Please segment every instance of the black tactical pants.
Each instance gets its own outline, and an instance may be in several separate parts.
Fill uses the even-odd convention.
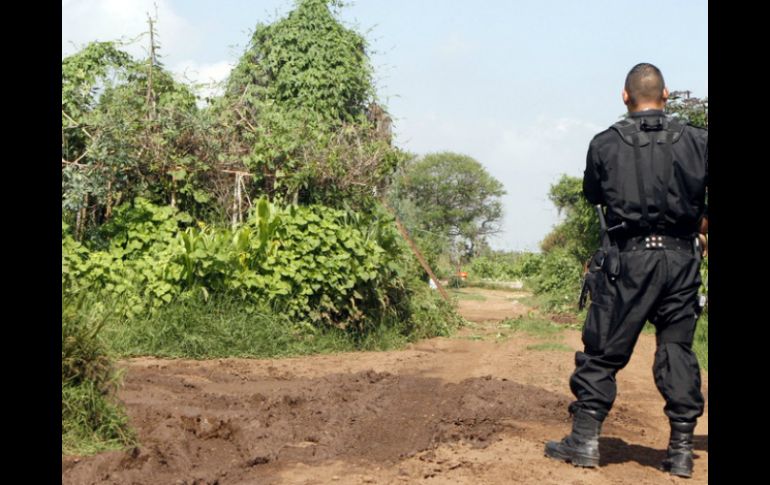
[[[595,275],[592,299],[583,332],[584,352],[576,352],[576,368],[570,379],[570,387],[577,400],[571,404],[570,409],[581,408],[598,411],[603,418],[610,410],[616,397],[616,373],[628,363],[634,346],[645,323],[648,319],[656,326],[657,348],[653,370],[655,382],[666,402],[664,411],[671,421],[691,422],[703,414],[704,400],[700,390],[701,384],[699,366],[692,348],[698,304],[698,290],[700,286],[700,255],[693,251],[661,249],[620,252],[620,274],[613,280],[603,272]]]

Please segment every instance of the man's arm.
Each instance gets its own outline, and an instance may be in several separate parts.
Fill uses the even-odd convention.
[[[584,172],[583,185],[583,194],[591,205],[604,204],[604,199],[601,187],[600,164],[593,141],[589,146],[586,161],[586,167]]]

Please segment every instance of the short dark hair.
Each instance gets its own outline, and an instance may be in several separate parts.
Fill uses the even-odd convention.
[[[631,104],[636,105],[643,101],[652,102],[657,102],[662,101],[665,84],[661,71],[654,65],[647,63],[639,63],[630,70],[625,81],[625,88],[629,95]]]

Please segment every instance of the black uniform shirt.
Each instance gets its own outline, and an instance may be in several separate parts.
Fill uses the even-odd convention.
[[[687,238],[697,232],[701,217],[707,213],[705,195],[708,182],[708,131],[688,124],[683,128],[672,144],[672,167],[667,191],[664,183],[666,159],[666,133],[671,119],[659,110],[648,110],[629,114],[629,118],[640,128],[644,123],[650,126],[661,123],[665,130],[640,132],[641,171],[648,210],[648,218],[664,227],[654,232]],[[640,224],[642,216],[633,143],[614,129],[610,128],[594,136],[589,146],[583,182],[583,193],[591,204],[602,204],[607,206],[607,223],[612,226],[625,222],[629,228],[628,235],[652,232]],[[667,194],[667,208],[663,218],[659,219],[664,194]]]

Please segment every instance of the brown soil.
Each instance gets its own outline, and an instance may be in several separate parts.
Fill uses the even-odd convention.
[[[655,343],[652,335],[641,335],[631,364],[618,375],[619,389],[617,402],[604,427],[601,443],[602,463],[599,469],[581,469],[543,457],[544,442],[567,434],[570,423],[566,408],[571,399],[567,382],[575,358],[573,352],[527,350],[542,339],[521,334],[500,338],[498,322],[529,310],[515,299],[524,293],[468,289],[468,293],[486,296],[486,301],[461,300],[460,311],[476,323],[453,337],[421,341],[402,351],[356,353],[271,360],[227,359],[200,361],[141,358],[125,361],[126,375],[120,395],[142,444],[133,450],[103,453],[92,457],[62,457],[63,484],[358,484],[445,483],[468,484],[643,484],[676,483],[706,484],[708,480],[708,422],[706,413],[697,426],[695,472],[690,481],[668,476],[655,468],[664,456],[668,431],[662,400],[652,381],[651,369]],[[559,342],[574,350],[580,348],[580,332],[565,330]],[[707,397],[708,375],[703,374],[703,391]]]

